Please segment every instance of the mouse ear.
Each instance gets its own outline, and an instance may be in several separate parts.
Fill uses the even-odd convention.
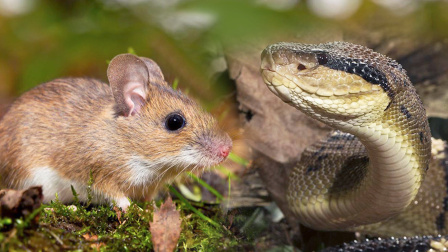
[[[125,116],[131,116],[139,113],[146,101],[148,89],[149,75],[147,64],[143,60],[136,56],[131,54],[120,54],[113,58],[109,64],[107,71],[108,79],[117,105],[118,113]]]
[[[148,58],[142,57],[138,57],[146,64],[149,74],[149,83],[152,84],[164,85],[168,85],[164,78],[162,71],[156,62]]]

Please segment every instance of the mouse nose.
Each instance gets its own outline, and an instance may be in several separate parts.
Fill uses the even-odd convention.
[[[223,145],[219,147],[219,154],[222,158],[226,158],[229,155],[231,147],[227,145]]]

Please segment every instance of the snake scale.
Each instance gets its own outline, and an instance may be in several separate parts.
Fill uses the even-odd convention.
[[[268,46],[262,53],[261,68],[262,76],[269,89],[285,102],[312,117],[332,127],[336,130],[325,139],[307,148],[289,178],[287,197],[290,207],[304,225],[321,230],[354,230],[372,234],[391,236],[432,235],[447,234],[448,216],[447,172],[448,168],[446,145],[441,140],[432,140],[424,107],[405,71],[397,62],[366,47],[345,42],[333,42],[322,44],[303,44],[282,42]]]

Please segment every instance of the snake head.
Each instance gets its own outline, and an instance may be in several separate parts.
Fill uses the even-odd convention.
[[[345,42],[336,42],[314,45],[282,42],[268,46],[261,54],[261,70],[263,79],[271,91],[285,102],[320,120],[341,121],[351,120],[355,118],[363,117],[362,122],[369,120],[376,120],[388,106],[395,95],[405,83],[392,83],[393,78],[408,80],[404,71],[398,63],[365,47]],[[363,115],[369,114],[368,118]]]

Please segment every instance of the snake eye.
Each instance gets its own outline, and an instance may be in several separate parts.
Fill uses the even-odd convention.
[[[320,65],[324,65],[327,64],[328,60],[328,55],[324,53],[320,53],[316,55],[317,60]]]
[[[183,116],[177,113],[172,113],[167,116],[165,120],[165,128],[169,131],[176,131],[184,127],[185,125],[185,120]]]

